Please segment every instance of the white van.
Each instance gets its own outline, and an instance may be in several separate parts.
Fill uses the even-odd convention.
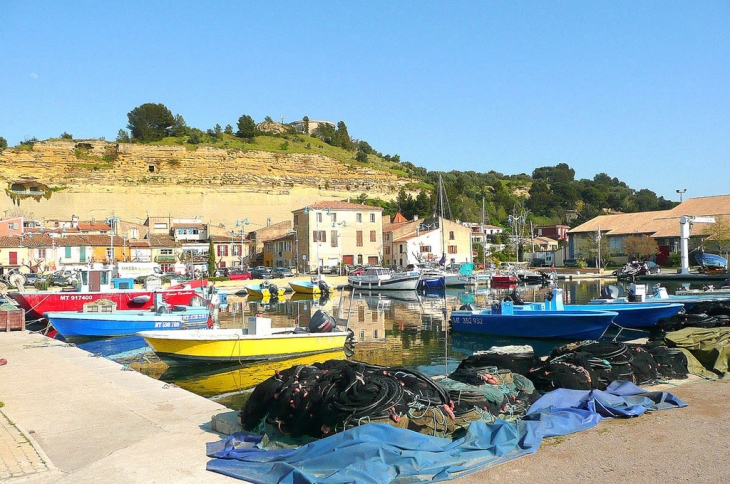
[[[129,278],[136,279],[141,277],[154,276],[162,277],[163,274],[159,265],[159,264],[152,262],[119,262],[114,265],[113,277],[122,278]]]

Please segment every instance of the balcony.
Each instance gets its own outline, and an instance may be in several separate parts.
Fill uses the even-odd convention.
[[[174,263],[178,260],[177,259],[175,255],[159,255],[155,256],[155,262],[162,263]]]

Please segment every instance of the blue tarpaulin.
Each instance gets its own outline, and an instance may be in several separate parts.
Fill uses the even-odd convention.
[[[374,483],[440,481],[456,478],[536,451],[544,437],[565,435],[594,427],[602,418],[638,416],[649,410],[685,407],[685,403],[667,392],[648,392],[628,382],[614,382],[604,391],[556,390],[545,395],[532,405],[524,417],[514,423],[499,421],[492,424],[473,422],[463,437],[454,440],[430,436],[384,424],[368,424],[348,430],[294,449],[278,450],[263,450],[257,446],[261,437],[240,433],[207,445],[207,455],[213,458],[207,465],[208,470],[256,483]]]

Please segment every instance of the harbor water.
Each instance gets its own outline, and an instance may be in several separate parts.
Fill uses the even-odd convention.
[[[228,295],[228,304],[218,312],[219,326],[226,328],[246,327],[248,317],[258,314],[271,318],[273,327],[290,327],[296,319],[301,326],[319,308],[336,318],[340,327],[348,327],[353,330],[357,343],[350,355],[340,351],[290,359],[237,364],[170,367],[158,359],[152,351],[136,338],[81,342],[77,344],[88,351],[120,361],[135,370],[210,399],[237,411],[245,404],[254,386],[275,374],[276,370],[333,359],[349,359],[382,366],[401,366],[419,371],[428,376],[446,375],[455,370],[460,362],[475,351],[508,345],[531,345],[537,355],[545,356],[556,346],[567,341],[531,340],[454,332],[449,327],[449,313],[467,303],[483,306],[501,300],[513,290],[514,286],[502,288],[480,288],[475,290],[453,289],[431,292],[342,290],[327,298],[317,299],[299,294],[288,295],[280,301],[255,300],[245,296]],[[558,282],[566,304],[583,304],[599,296],[604,286],[615,285],[622,294],[629,290],[614,279],[586,279]],[[554,286],[520,285],[517,289],[525,301],[542,301]],[[633,330],[619,334],[619,339],[633,339],[647,336],[646,332]],[[680,286],[662,283],[671,293]]]

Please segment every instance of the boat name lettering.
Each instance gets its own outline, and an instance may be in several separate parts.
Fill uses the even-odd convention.
[[[59,300],[64,301],[69,301],[88,300],[93,300],[93,296],[91,295],[63,295],[59,297]]]

